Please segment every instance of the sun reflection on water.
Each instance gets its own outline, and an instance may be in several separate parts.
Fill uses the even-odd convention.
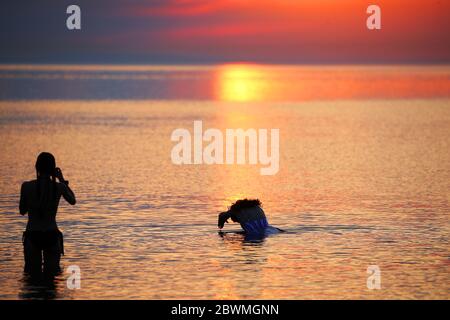
[[[224,65],[218,68],[217,77],[217,86],[216,99],[222,101],[237,101],[241,102],[252,101],[261,101],[265,99],[270,88],[269,83],[269,76],[265,69],[256,65],[246,64],[230,64],[228,65]]]

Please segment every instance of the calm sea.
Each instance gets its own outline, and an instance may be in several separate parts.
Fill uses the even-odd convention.
[[[348,298],[365,299],[450,298],[450,66],[266,66],[233,64],[217,66],[28,66],[2,65],[0,71],[0,298],[117,299],[279,299]],[[32,284],[23,275],[22,232],[28,219],[18,214],[18,201],[21,182],[35,178],[34,165],[36,156],[43,150],[52,152],[77,196],[79,202],[73,208],[62,201],[57,219],[65,237],[64,269],[76,264],[81,270],[81,289],[69,290],[66,285],[67,273],[62,274],[48,287]],[[175,165],[171,163],[172,131],[178,128],[192,129],[194,120],[202,120],[204,128],[276,128],[280,129],[280,170],[275,176],[261,176],[258,165]],[[258,197],[262,202],[270,223],[287,231],[258,241],[246,241],[242,235],[231,232],[221,236],[217,233],[217,214],[241,197]],[[377,265],[381,272],[381,289],[369,291],[367,267]],[[224,230],[239,231],[239,225],[227,224]]]

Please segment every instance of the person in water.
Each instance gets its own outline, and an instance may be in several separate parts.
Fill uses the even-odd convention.
[[[60,271],[60,256],[64,254],[63,243],[63,235],[59,230],[56,221],[56,216],[59,203],[61,196],[71,205],[75,205],[76,201],[75,195],[69,187],[69,181],[65,180],[61,170],[56,167],[56,162],[54,156],[47,152],[42,152],[38,157],[35,166],[37,178],[34,180],[24,182],[21,187],[20,203],[19,207],[21,216],[28,213],[28,219],[26,230],[23,234],[24,257],[25,263],[24,272],[31,274],[41,274],[43,265],[43,273],[49,275],[54,275]]]
[[[261,206],[262,205],[259,199],[241,199],[232,204],[228,211],[220,213],[218,219],[218,226],[221,230],[231,217],[232,222],[239,222],[246,235],[266,235],[268,234],[282,232],[283,230],[269,225],[265,214]]]

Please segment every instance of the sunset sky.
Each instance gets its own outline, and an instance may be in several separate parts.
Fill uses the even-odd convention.
[[[151,0],[147,1],[83,0],[39,1],[7,0],[1,2],[0,20],[1,26],[0,37],[1,43],[0,62],[91,63],[199,63],[242,62],[287,63],[450,63],[450,1],[444,0],[222,0]],[[70,31],[66,29],[66,7],[71,4],[79,4],[82,12],[82,31]],[[378,4],[382,10],[382,30],[370,31],[366,28],[366,7],[371,4]]]

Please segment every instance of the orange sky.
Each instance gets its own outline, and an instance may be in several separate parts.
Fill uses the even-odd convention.
[[[348,58],[358,61],[367,59],[409,61],[445,60],[449,58],[450,1],[416,0],[382,0],[376,1],[344,0],[259,0],[185,1],[170,1],[165,5],[145,7],[132,11],[137,15],[147,16],[151,19],[177,19],[178,23],[157,30],[163,47],[168,46],[188,52],[196,52],[202,49],[209,54],[240,56],[245,60],[251,60],[252,56],[269,60],[293,60],[305,58],[309,60],[327,60],[344,61]],[[366,7],[374,2],[382,8],[382,31],[369,31],[366,27]],[[154,37],[154,30],[149,31]]]

